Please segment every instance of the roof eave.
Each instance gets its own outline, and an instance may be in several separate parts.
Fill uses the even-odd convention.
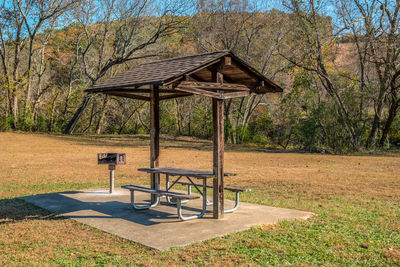
[[[259,79],[265,82],[265,87],[268,87],[272,89],[271,91],[267,90],[261,93],[279,92],[283,92],[283,89],[278,85],[264,76],[254,68],[231,52],[231,51],[226,50],[221,52],[218,56],[207,61],[198,66],[192,68],[163,80],[150,81],[138,83],[113,86],[100,87],[96,88],[96,86],[85,90],[85,92],[90,93],[99,93],[111,90],[126,89],[126,90],[133,89],[143,86],[148,85],[168,85],[185,77],[185,75],[189,75],[195,72],[200,69],[207,67],[216,63],[224,57],[228,55],[232,57],[236,61],[250,72]],[[131,87],[133,88],[126,88]]]

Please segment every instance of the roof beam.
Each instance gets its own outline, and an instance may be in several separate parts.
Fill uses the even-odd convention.
[[[123,89],[118,89],[122,91],[122,90],[135,93],[149,93],[152,91],[149,89],[129,89],[121,88]],[[171,93],[175,92],[174,90],[170,89],[159,89],[159,93]]]
[[[248,91],[237,91],[239,92],[234,92],[226,93],[222,94],[223,99],[229,99],[233,98],[244,97],[257,94],[257,93],[252,92]]]
[[[238,60],[233,60],[235,61],[234,64],[235,65],[242,71],[259,82],[261,82],[263,80],[262,77],[260,77],[255,73],[248,69],[251,66],[247,66],[243,64],[244,63]]]
[[[201,95],[205,96],[219,99],[223,99],[221,94],[219,93],[209,91],[202,89],[200,89],[193,87],[177,86],[179,87],[175,87],[176,90],[193,94]]]
[[[200,66],[194,70],[189,72],[185,73],[185,75],[190,75],[200,70],[200,69],[207,68],[210,66],[215,64],[221,61],[220,57],[219,59],[218,59],[207,64],[202,66]],[[182,78],[186,78],[184,77],[180,76],[167,82],[162,85],[168,85],[177,81],[182,80]]]
[[[235,56],[234,61],[234,65],[235,65],[241,70],[250,76],[253,77],[261,84],[265,81],[267,81],[270,86],[267,87],[273,87],[272,91],[271,89],[266,90],[266,92],[283,92],[283,89],[260,73],[255,69],[239,58]],[[261,86],[265,87],[264,85]]]
[[[85,90],[86,92],[93,93],[106,93],[110,91],[114,91],[132,93],[150,93],[151,91],[150,89],[146,89],[133,87],[113,87],[115,88],[99,89],[89,89]],[[159,89],[159,92],[162,93],[171,93],[175,92],[175,91],[171,89],[167,89],[163,88],[164,89]]]
[[[224,73],[223,76],[223,78],[226,82],[231,83],[235,83],[235,81]],[[211,65],[210,67],[206,68],[208,71],[212,73],[213,71],[213,69]]]
[[[207,81],[203,79],[196,74],[194,73],[193,72],[190,76],[194,79],[200,82],[205,82]]]
[[[163,95],[158,98],[161,100],[166,100],[176,98],[190,96],[194,94],[191,93],[177,93],[173,94]]]
[[[245,86],[241,85],[237,88],[238,85],[227,84],[213,83],[209,83],[187,82],[182,82],[175,88],[176,90],[193,94],[201,95],[223,100],[226,99],[242,97],[258,94],[258,92],[251,90]],[[219,92],[210,91],[210,87],[215,90],[219,90]],[[225,90],[230,90],[230,92],[222,92]],[[236,89],[236,91],[232,92],[231,91]],[[237,86],[235,87],[232,86]]]
[[[103,93],[108,95],[124,97],[134,99],[142,100],[146,101],[150,101],[150,97],[129,93],[117,91],[107,91],[103,92]]]
[[[226,83],[222,83],[200,82],[183,81],[176,86],[180,87],[193,88],[207,90],[224,90],[245,91],[249,91],[253,89],[254,88],[250,88],[247,86],[239,84]]]
[[[231,83],[235,83],[235,81],[231,78],[225,74],[224,75],[223,77],[226,82]]]

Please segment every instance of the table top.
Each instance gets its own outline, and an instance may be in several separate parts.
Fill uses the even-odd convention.
[[[205,178],[212,178],[216,176],[214,173],[209,171],[195,170],[181,168],[167,167],[161,167],[157,168],[139,168],[138,171],[141,171],[149,173],[157,173],[166,174],[174,176],[185,176],[204,179]],[[234,176],[237,174],[231,173],[224,173],[224,176]]]

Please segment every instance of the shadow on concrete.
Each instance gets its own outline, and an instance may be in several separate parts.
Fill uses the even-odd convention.
[[[108,201],[104,198],[109,198],[109,194],[105,192],[94,192],[66,191],[68,192],[53,193],[22,197],[21,199],[46,210],[38,209],[36,210],[42,210],[41,214],[34,214],[28,213],[27,216],[40,217],[47,211],[47,216],[51,216],[50,211],[74,219],[120,219],[124,220],[145,226],[167,223],[175,223],[179,221],[176,211],[176,206],[171,205],[164,201],[161,201],[160,205],[155,208],[143,210],[134,210],[129,203],[118,201]],[[73,195],[83,193],[89,195],[96,195],[101,201],[94,202],[76,199]],[[201,209],[187,206],[182,207],[184,214],[193,213],[197,214],[201,212]],[[140,199],[137,204],[149,204],[149,200]],[[163,207],[160,211],[159,206]]]

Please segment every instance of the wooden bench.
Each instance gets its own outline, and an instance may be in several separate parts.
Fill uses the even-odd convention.
[[[182,216],[182,200],[188,200],[201,198],[198,195],[186,194],[161,190],[158,190],[140,186],[132,185],[123,185],[122,188],[130,190],[131,196],[131,204],[134,209],[139,210],[148,209],[154,207],[158,205],[160,200],[160,196],[171,197],[173,201],[176,201],[177,205],[177,209],[178,217],[182,220],[188,220],[197,218],[201,218],[204,214],[204,210],[200,214],[189,216]],[[134,191],[138,191],[147,193],[157,195],[156,201],[148,205],[136,206],[134,199]]]
[[[239,197],[239,193],[244,192],[248,192],[252,190],[249,188],[245,188],[229,186],[224,186],[224,190],[235,192],[235,206],[231,209],[224,210],[224,213],[229,213],[234,211],[238,209],[240,200]],[[194,182],[194,183],[187,181],[180,181],[181,180],[174,182],[174,183],[182,185],[187,185],[188,187],[188,195],[191,195],[191,187],[192,185],[197,186],[204,186],[200,183],[198,183]],[[213,185],[209,184],[207,184],[206,187],[209,188],[213,188]],[[209,204],[212,205],[212,203]]]

